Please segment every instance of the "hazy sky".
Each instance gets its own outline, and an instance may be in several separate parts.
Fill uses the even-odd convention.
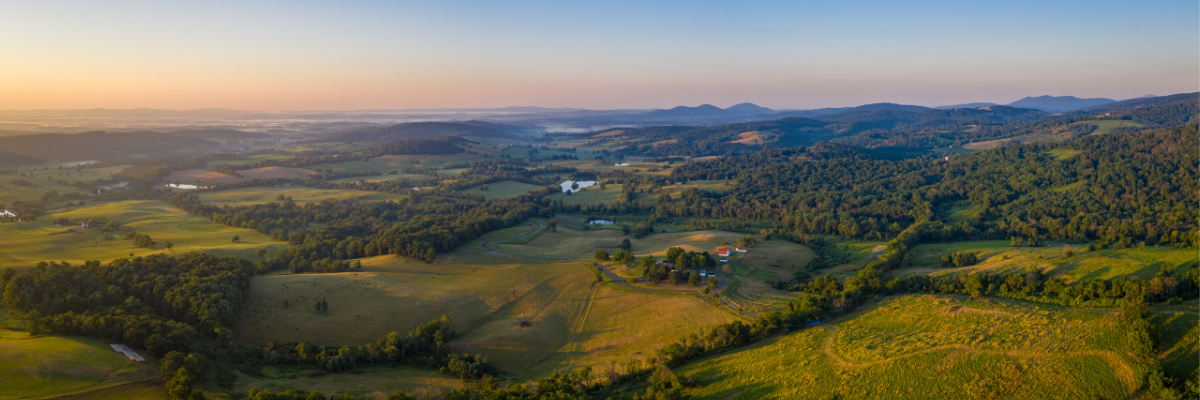
[[[419,2],[279,1],[228,2],[0,1],[0,109],[83,108],[217,108],[275,110],[535,106],[597,108],[660,108],[708,103],[723,107],[746,101],[773,108],[808,108],[855,105],[885,101],[933,106],[979,101],[1010,102],[1025,96],[1049,94],[1123,99],[1148,94],[1163,95],[1200,90],[1200,5],[1196,0],[1130,1],[809,1],[678,1]]]

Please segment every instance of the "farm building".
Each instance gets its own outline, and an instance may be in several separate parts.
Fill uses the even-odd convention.
[[[139,355],[134,351],[127,346],[123,344],[109,344],[113,349],[123,354],[132,360],[138,362],[145,362],[145,359]]]
[[[730,254],[730,250],[727,248],[719,248],[717,254],[721,257],[728,257]]]
[[[18,214],[14,212],[7,209],[2,209],[4,210],[0,210],[0,217],[16,217]]]
[[[675,262],[671,260],[667,260],[662,262],[662,265],[667,268],[670,269],[674,268],[675,264]]]
[[[737,246],[736,251],[740,253],[744,253],[748,252],[748,249],[740,247],[738,247]]]

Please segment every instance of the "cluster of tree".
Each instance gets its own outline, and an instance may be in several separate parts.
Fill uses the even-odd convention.
[[[314,309],[319,312],[327,312],[328,310],[328,303],[324,297],[323,297],[317,301],[314,305]]]
[[[487,232],[508,227],[535,216],[548,216],[549,211],[533,198],[493,199],[480,202],[411,202],[407,201],[363,203],[353,201],[310,203],[302,207],[290,202],[234,207],[216,207],[202,203],[197,196],[190,194],[174,194],[166,196],[167,201],[191,214],[203,216],[221,224],[258,230],[278,237],[283,235],[275,229],[298,230],[289,234],[288,239],[292,246],[258,262],[261,271],[292,269],[299,272],[313,270],[313,263],[328,262],[336,269],[347,266],[342,260],[390,254],[405,256],[432,262],[438,252],[449,251]],[[305,229],[310,223],[319,223],[321,227]]]
[[[707,252],[699,253],[692,251],[686,251],[681,248],[673,247],[668,249],[665,260],[660,262],[652,256],[643,256],[638,265],[643,270],[643,280],[657,284],[665,280],[673,286],[684,280],[691,285],[696,286],[702,284],[698,269],[714,270],[718,263]]]
[[[224,174],[239,178],[243,178],[243,175],[238,172],[235,168],[239,166],[227,164],[217,164],[210,169],[215,172]]]
[[[123,235],[123,240],[132,240],[137,247],[147,248],[153,250],[157,248],[157,242],[153,240],[149,235],[141,233],[135,232],[129,232]]]
[[[206,254],[190,253],[177,257],[161,254],[144,257],[116,259],[106,265],[94,260],[75,267],[68,263],[42,262],[25,273],[6,272],[0,276],[4,285],[4,301],[7,306],[20,312],[35,313],[36,324],[47,333],[99,337],[147,349],[157,357],[172,351],[191,353],[201,336],[197,332],[211,333],[220,340],[229,340],[235,313],[242,303],[242,294],[248,289],[253,263],[233,257],[218,257]]]
[[[345,371],[361,366],[377,365],[386,366],[411,365],[433,369],[445,374],[455,375],[464,380],[478,379],[486,375],[495,375],[496,371],[484,356],[452,353],[446,343],[455,336],[452,326],[452,320],[444,314],[441,319],[426,323],[407,333],[393,332],[371,343],[361,346],[320,346],[305,342],[285,344],[269,344],[263,347],[245,348],[241,350],[243,360],[250,365],[314,365],[331,372]],[[323,299],[318,304],[323,304]]]
[[[940,257],[942,268],[959,267],[964,267],[974,265],[978,262],[978,257],[976,253],[972,252],[955,252],[951,254],[945,254]]]

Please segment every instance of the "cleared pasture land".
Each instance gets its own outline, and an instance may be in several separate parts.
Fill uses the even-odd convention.
[[[1102,134],[1111,132],[1113,129],[1123,127],[1145,127],[1142,124],[1131,120],[1089,120],[1071,124],[1074,125],[1082,125],[1084,124],[1096,126],[1096,130],[1092,134]]]
[[[148,359],[147,363],[138,363],[113,350],[108,343],[97,339],[68,337],[42,336],[34,337],[25,332],[0,329],[0,399],[17,399],[59,396],[121,383],[141,380],[156,377],[158,368],[157,361]]]
[[[542,261],[491,253],[478,244],[484,241],[517,236],[530,230],[526,225],[490,233],[450,254],[441,255],[434,264],[391,256],[363,259],[363,269],[335,274],[270,275],[253,278],[251,289],[234,331],[242,341],[252,343],[306,341],[336,345],[363,345],[394,331],[404,332],[446,314],[454,319],[454,329],[460,336],[450,343],[456,351],[483,354],[515,380],[541,377],[568,366],[600,365],[671,343],[682,334],[737,318],[696,296],[618,291],[595,282],[595,276],[579,262]],[[321,297],[326,298],[330,310],[320,314],[311,307]],[[522,320],[531,324],[522,328]]]
[[[1073,254],[1072,258],[1063,259],[1064,243],[1048,242],[1044,247],[1009,247],[1009,241],[972,241],[940,244],[922,244],[912,249],[907,258],[909,268],[898,270],[897,273],[908,274],[922,273],[936,276],[961,272],[1022,273],[1032,270],[1039,270],[1049,276],[1060,276],[1071,282],[1086,279],[1108,279],[1131,276],[1147,279],[1151,278],[1164,267],[1173,270],[1187,267],[1198,258],[1195,250],[1170,247],[1158,247],[1118,249],[1103,249],[1092,252],[1087,251],[1085,245],[1070,244]],[[981,261],[975,266],[956,268],[941,268],[941,255],[956,252],[975,252]]]
[[[202,201],[218,205],[229,205],[233,206],[263,204],[274,202],[279,202],[278,196],[292,197],[293,201],[299,204],[319,202],[325,200],[337,201],[344,200],[374,201],[397,200],[406,196],[388,193],[353,190],[323,189],[294,185],[269,186],[260,186],[213,192],[204,192],[199,195]]]
[[[80,264],[87,260],[98,260],[105,262],[132,254],[139,256],[169,251],[164,248],[167,242],[174,243],[173,252],[206,252],[221,256],[235,255],[252,260],[254,250],[261,247],[280,248],[286,245],[254,230],[228,227],[216,224],[203,217],[188,215],[163,201],[123,201],[119,202],[89,204],[42,218],[48,221],[67,218],[74,222],[95,218],[101,218],[117,222],[139,233],[146,234],[158,243],[158,250],[136,247],[133,241],[120,240],[121,232],[113,232],[107,240],[99,229],[82,229],[77,226],[59,227],[43,222],[0,223],[0,263],[0,267],[30,268],[40,261],[67,261],[73,264]],[[233,236],[239,236],[240,242],[232,242]]]
[[[481,187],[476,187],[465,190],[463,192],[481,195],[488,199],[499,198],[507,198],[525,194],[531,191],[538,190],[542,190],[542,186],[513,181],[501,181],[488,184],[488,190],[482,190]]]
[[[1135,364],[1127,359],[1120,347],[1122,331],[1113,314],[976,301],[957,296],[902,296],[887,299],[825,325],[782,336],[745,349],[703,359],[676,370],[680,374],[692,374],[704,385],[690,392],[696,399],[842,398],[873,399],[1067,398],[1125,398],[1135,391],[1137,383],[1133,381]]]
[[[277,178],[284,179],[300,178],[320,174],[312,169],[271,166],[240,171],[236,171],[243,176],[242,178],[209,170],[194,169],[181,171],[175,171],[164,178],[165,182],[185,184],[201,183],[202,184],[235,183],[248,180]]]
[[[0,204],[13,204],[13,202],[20,200],[34,200],[39,198],[45,193],[53,191],[61,194],[78,192],[79,189],[71,186],[63,185],[47,179],[23,177],[11,175],[0,175]],[[29,182],[33,186],[18,186],[12,182],[18,180],[24,180]]]

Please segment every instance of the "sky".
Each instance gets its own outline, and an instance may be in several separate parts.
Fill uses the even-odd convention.
[[[888,102],[933,106],[985,101],[1007,103],[1026,96],[1065,95],[1119,99],[1200,91],[1200,1],[1128,1],[614,1],[592,2],[325,1],[183,2],[141,1],[0,1],[0,109],[158,108],[181,109],[219,108],[270,111],[530,106],[605,109],[715,105],[723,108],[744,101],[778,109],[804,109]]]

